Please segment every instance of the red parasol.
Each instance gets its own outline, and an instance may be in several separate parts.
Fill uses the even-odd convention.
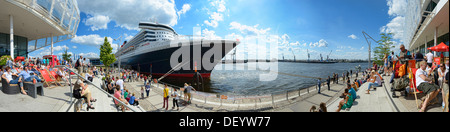
[[[448,46],[442,42],[442,43],[439,44],[439,45],[432,47],[428,48],[428,50],[430,50],[438,52],[448,52],[449,50],[449,46]]]

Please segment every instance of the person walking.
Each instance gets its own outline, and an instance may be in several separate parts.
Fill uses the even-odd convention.
[[[329,75],[327,81],[326,79],[327,83],[328,89],[330,92],[330,87],[331,79]]]
[[[149,82],[146,82],[145,89],[147,97],[149,97],[149,94],[151,86]]]
[[[318,94],[321,94],[321,91],[320,93],[321,89],[321,78],[318,78]]]
[[[179,108],[178,102],[179,98],[179,95],[177,91],[178,90],[174,88],[174,93],[172,94],[173,100],[173,105],[172,109],[176,108],[175,107],[176,104],[177,110],[178,112]]]
[[[163,91],[163,107],[161,108],[166,108],[164,109],[168,110],[168,106],[169,92],[169,87],[168,89],[167,84],[165,84],[165,87]]]

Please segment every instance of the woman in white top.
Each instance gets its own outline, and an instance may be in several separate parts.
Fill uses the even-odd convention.
[[[19,76],[16,74],[11,72],[11,68],[10,67],[6,67],[5,69],[6,71],[7,72],[3,73],[2,78],[6,80],[8,84],[18,84],[21,89],[21,93],[25,95],[27,95],[27,94],[23,88],[22,80],[20,76],[14,80],[13,81],[12,75]]]
[[[177,107],[177,112],[179,109],[178,101],[179,99],[179,95],[177,91],[178,90],[174,88],[174,93],[172,94],[173,100],[173,105],[172,109],[176,108],[175,107],[176,104]]]
[[[377,75],[375,70],[374,69],[371,73],[371,76],[369,80],[368,79],[369,84],[366,94],[370,94],[370,92],[369,92],[372,86],[379,87],[383,86],[382,85],[381,77]]]
[[[416,78],[416,85],[418,90],[423,91],[427,96],[425,100],[420,106],[421,108],[419,112],[423,112],[425,111],[428,104],[431,100],[435,98],[440,91],[440,89],[438,85],[434,84],[430,78],[428,78],[428,75],[426,71],[427,63],[424,61],[423,60],[420,64],[420,68],[416,71],[415,80]]]

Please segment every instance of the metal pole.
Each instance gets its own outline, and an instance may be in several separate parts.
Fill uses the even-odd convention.
[[[71,94],[72,93],[71,95],[70,93],[70,98],[70,102],[72,102],[73,94],[73,93],[71,92],[73,92],[72,88],[73,86],[71,82],[72,78],[70,76],[70,71],[69,73],[69,77],[68,77],[70,89],[70,92]]]
[[[13,26],[14,28],[13,24],[14,26],[13,21],[13,17],[12,15],[8,15],[10,16],[10,55],[14,62],[14,30]]]

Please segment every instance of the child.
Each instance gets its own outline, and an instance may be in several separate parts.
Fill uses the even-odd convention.
[[[177,93],[177,89],[174,89],[174,93],[172,94],[173,100],[173,105],[172,109],[176,108],[175,107],[175,103],[177,107],[177,112],[179,109],[178,101],[179,99],[179,94]]]

